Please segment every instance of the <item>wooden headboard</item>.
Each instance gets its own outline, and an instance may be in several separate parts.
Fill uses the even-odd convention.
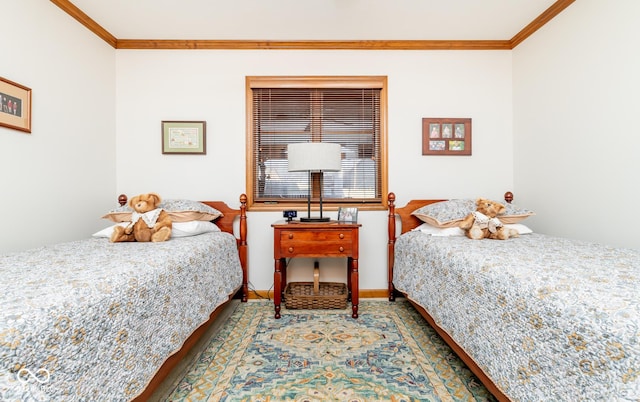
[[[214,222],[221,230],[235,235],[234,230],[234,223],[236,218],[240,218],[240,233],[236,238],[243,238],[243,226],[246,234],[246,208],[247,196],[244,194],[240,194],[240,208],[236,209],[229,207],[224,201],[199,201],[221,212],[224,215],[214,221]],[[127,195],[121,194],[118,198],[118,202],[121,206],[125,206],[128,201]]]
[[[247,196],[243,194],[239,198],[240,204],[240,209],[234,209],[228,206],[225,202],[219,201],[201,201],[202,203],[212,207],[224,214],[213,222],[223,231],[234,234],[234,223],[236,218],[240,218],[240,232],[239,237],[243,238],[242,230],[244,226],[246,232],[246,208]]]
[[[396,208],[395,203],[396,197],[394,193],[388,193],[389,216],[389,230],[393,229],[393,233],[389,231],[389,239],[395,240],[396,230],[396,214],[399,216],[401,224],[401,233],[406,233],[423,223],[416,217],[410,214],[415,210],[423,206],[442,201],[446,201],[443,199],[422,199],[409,201],[404,207]]]

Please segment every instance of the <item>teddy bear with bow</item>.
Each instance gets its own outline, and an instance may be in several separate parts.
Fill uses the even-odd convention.
[[[129,201],[129,205],[133,210],[130,223],[126,227],[116,226],[110,238],[110,242],[129,242],[133,241],[142,242],[160,242],[168,240],[171,236],[172,226],[172,221],[168,213],[158,206],[162,201],[160,196],[155,193],[148,193],[135,196]]]
[[[468,214],[458,225],[465,233],[468,238],[476,240],[485,238],[505,240],[511,237],[518,237],[517,230],[507,228],[499,219],[498,216],[504,213],[506,208],[503,204],[484,198],[478,198],[476,201],[476,210]]]

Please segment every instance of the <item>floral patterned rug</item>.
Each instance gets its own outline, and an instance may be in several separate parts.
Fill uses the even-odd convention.
[[[428,401],[493,401],[494,399],[476,378],[407,301],[400,299],[394,303],[375,300],[361,300],[358,319],[352,319],[350,306],[343,310],[282,310],[282,319],[273,319],[273,304],[266,301],[253,301],[239,304],[168,398],[168,401]]]

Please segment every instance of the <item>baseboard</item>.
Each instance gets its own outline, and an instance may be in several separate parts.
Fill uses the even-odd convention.
[[[388,290],[384,289],[359,289],[359,296],[361,299],[366,298],[388,298]],[[273,300],[273,290],[250,290],[249,292],[248,299],[266,299]]]

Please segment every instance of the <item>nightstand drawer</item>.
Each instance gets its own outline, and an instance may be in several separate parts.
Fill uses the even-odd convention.
[[[352,234],[350,230],[334,230],[312,231],[289,231],[285,230],[281,232],[280,241],[280,252],[282,256],[289,257],[299,255],[336,257],[343,256],[350,256],[352,252]]]

